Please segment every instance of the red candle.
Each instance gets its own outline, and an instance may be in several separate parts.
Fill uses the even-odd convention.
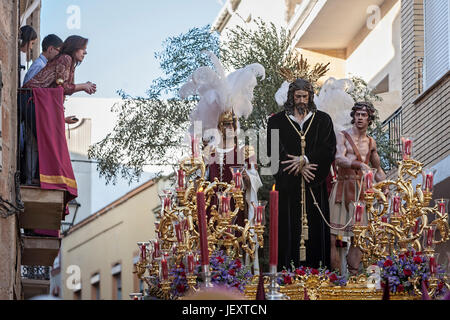
[[[161,266],[162,276],[163,280],[167,280],[168,278],[168,264],[166,259],[163,255],[163,257],[161,261]]]
[[[164,209],[166,210],[170,210],[171,204],[171,199],[169,197],[165,197],[167,198],[164,198]]]
[[[153,244],[154,244],[153,258],[155,259],[156,258],[160,257],[160,254],[159,243],[156,239]]]
[[[400,196],[394,196],[393,199],[393,211],[395,215],[399,215],[398,214],[400,211]]]
[[[433,173],[428,173],[426,176],[425,187],[425,191],[432,192],[433,188]]]
[[[178,172],[178,186],[180,189],[184,188],[184,182],[185,174],[183,170],[181,169],[179,169]]]
[[[199,157],[198,156],[198,147],[197,140],[196,138],[192,136],[191,139],[191,144],[192,156],[195,158]]]
[[[361,222],[361,220],[363,213],[364,208],[363,205],[359,204],[356,204],[355,211],[355,223],[359,225]]]
[[[412,154],[412,140],[408,139],[404,139],[404,146],[403,159],[405,159],[405,160],[410,158]]]
[[[221,199],[221,207],[222,215],[225,216],[226,216],[229,210],[230,206],[230,197],[222,196]]]
[[[264,206],[257,206],[256,211],[256,223],[257,225],[261,225],[263,220],[263,218]]]
[[[433,274],[436,273],[437,264],[435,258],[436,257],[430,257],[429,264],[430,268],[430,272]]]
[[[420,224],[419,220],[416,220],[415,225],[413,232],[413,234],[417,234],[417,233],[419,229],[419,224]]]
[[[194,255],[191,253],[189,253],[187,257],[187,262],[188,272],[189,274],[193,274],[194,270],[195,263],[194,262]]]
[[[141,260],[144,261],[146,260],[146,247],[143,243],[143,245],[141,245]]]
[[[427,245],[428,247],[432,247],[433,243],[434,234],[434,230],[430,228],[429,230],[428,228],[427,235]]]
[[[176,224],[175,222],[175,232],[178,243],[182,243],[184,238],[183,236],[182,223],[177,222]]]
[[[242,176],[240,172],[236,172],[234,179],[236,189],[240,189],[242,185]]]
[[[200,241],[200,248],[202,260],[202,266],[209,265],[209,253],[208,248],[207,233],[205,200],[205,196],[201,188],[197,194],[197,206],[198,222]]]
[[[439,202],[438,204],[438,208],[440,209],[438,209],[441,214],[445,214],[445,202]]]
[[[385,216],[383,216],[381,220],[383,223],[387,223],[387,217]]]
[[[270,232],[269,236],[270,244],[270,257],[269,262],[270,266],[277,266],[278,262],[278,200],[279,198],[278,191],[275,190],[275,184],[270,194]]]
[[[365,186],[366,192],[373,192],[372,188],[373,186],[373,174],[372,170],[370,170],[366,172],[364,178],[365,182]]]

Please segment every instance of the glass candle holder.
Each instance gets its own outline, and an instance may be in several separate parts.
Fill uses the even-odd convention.
[[[422,175],[423,179],[423,190],[427,192],[433,192],[433,181],[436,170],[426,169],[425,169]]]
[[[221,217],[225,218],[229,217],[230,212],[231,208],[230,204],[231,202],[231,197],[230,193],[226,192],[219,192],[217,193],[218,201],[219,205],[218,210]]]
[[[438,264],[437,264],[439,256],[439,253],[434,253],[431,257],[430,255],[429,264],[430,274],[435,275],[437,271],[437,268]]]
[[[259,200],[257,204],[256,205],[253,201],[252,203],[253,209],[254,207],[254,216],[253,221],[255,226],[264,226],[265,224],[265,208],[267,204],[267,201],[263,200]]]
[[[164,214],[165,210],[171,210],[172,204],[173,191],[170,189],[164,189],[160,194],[159,192],[159,197],[161,201],[161,209],[160,218],[162,218]]]
[[[356,202],[351,202],[351,206],[350,207],[353,212],[354,224],[356,226],[361,226],[363,222],[363,216],[365,213],[365,202],[363,201],[358,201]]]
[[[449,199],[446,198],[436,199],[435,201],[437,205],[438,212],[442,215],[445,215],[443,214],[448,213],[448,207]]]
[[[412,159],[413,155],[413,143],[415,136],[416,135],[408,135],[406,136],[401,138],[402,146],[402,154],[403,160],[407,160]]]
[[[244,186],[243,185],[243,175],[244,167],[242,166],[232,166],[234,167],[230,167],[230,169],[232,173],[233,180],[235,184],[235,189],[242,190]]]
[[[423,248],[428,251],[434,250],[435,248],[435,244],[434,242],[436,227],[435,225],[431,225],[424,229],[423,232]]]
[[[393,215],[393,216],[398,217],[401,215],[401,211],[402,203],[401,194],[397,192],[396,192],[392,195],[391,200],[391,208]]]
[[[373,193],[374,177],[375,179],[376,169],[365,169],[363,170],[364,184],[364,192],[369,193]]]

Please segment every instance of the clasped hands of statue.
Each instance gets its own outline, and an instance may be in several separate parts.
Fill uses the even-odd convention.
[[[315,164],[307,163],[305,157],[303,156],[296,156],[290,155],[288,154],[287,156],[292,159],[280,162],[283,164],[288,164],[288,166],[283,170],[284,172],[288,171],[288,174],[294,174],[296,177],[300,172],[302,175],[308,183],[312,181],[315,177],[315,175],[313,171],[317,170],[317,164]]]

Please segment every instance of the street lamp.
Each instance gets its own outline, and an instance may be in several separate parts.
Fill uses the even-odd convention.
[[[78,208],[82,205],[75,200],[77,199],[73,199],[68,203],[69,213],[69,214],[73,216],[72,221],[70,222],[64,222],[64,220],[61,224],[61,230],[64,236],[67,235],[67,234],[70,229],[74,224],[76,217],[76,216],[78,209]]]

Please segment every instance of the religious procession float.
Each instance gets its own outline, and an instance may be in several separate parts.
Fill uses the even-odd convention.
[[[192,136],[190,155],[180,161],[176,173],[176,188],[166,189],[160,194],[161,208],[155,227],[155,235],[148,241],[139,242],[140,256],[135,273],[147,286],[143,293],[130,293],[131,299],[178,299],[207,288],[226,287],[240,292],[242,298],[256,299],[258,286],[264,287],[266,299],[317,300],[382,300],[384,286],[388,286],[391,299],[422,299],[423,293],[436,300],[450,288],[446,272],[437,262],[436,246],[449,240],[448,199],[434,199],[434,206],[430,206],[433,194],[433,173],[426,170],[421,163],[412,158],[413,142],[409,137],[401,138],[403,159],[397,163],[397,177],[374,183],[374,171],[368,170],[363,173],[363,200],[354,202],[351,208],[353,219],[354,245],[361,249],[364,272],[348,278],[324,267],[316,269],[304,266],[292,266],[288,269],[277,270],[278,256],[278,191],[272,189],[269,201],[248,201],[244,191],[244,165],[226,167],[233,177],[226,183],[221,174],[212,179],[208,179],[205,151],[201,146],[203,142]],[[264,247],[264,232],[267,227],[269,236],[269,270],[259,270],[258,249]],[[249,202],[253,213],[238,223],[237,216]],[[367,218],[367,223],[362,223],[364,214]],[[268,208],[269,223],[265,221]],[[228,110],[220,110],[226,116]]]

